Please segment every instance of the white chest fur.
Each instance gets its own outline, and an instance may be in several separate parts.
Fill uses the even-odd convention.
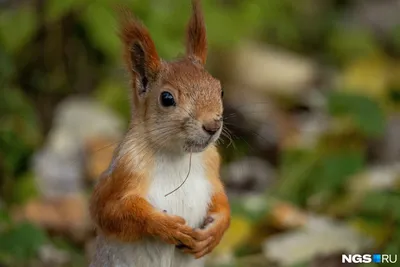
[[[211,186],[209,180],[207,179],[201,154],[192,154],[191,161],[189,155],[178,158],[172,158],[164,155],[160,155],[156,158],[154,171],[151,175],[151,182],[147,197],[148,200],[152,205],[161,210],[165,210],[168,214],[177,215],[183,217],[191,227],[198,227],[202,224],[207,212],[211,196]],[[177,190],[168,196],[164,196],[180,186],[187,176],[186,182]]]
[[[166,210],[168,214],[181,216],[185,219],[188,225],[194,228],[201,226],[206,216],[211,198],[212,188],[210,183],[206,176],[201,154],[192,154],[191,165],[189,156],[182,158],[174,158],[162,155],[156,156],[155,167],[150,177],[151,181],[147,196],[147,200],[155,207],[162,211]],[[132,243],[125,243],[108,240],[102,236],[99,236],[97,242],[97,249],[95,259],[89,267],[196,267],[200,267],[204,266],[204,258],[197,260],[192,256],[184,254],[173,246],[158,240],[152,238]],[[168,196],[164,196],[180,186],[187,176],[186,182],[177,190]]]

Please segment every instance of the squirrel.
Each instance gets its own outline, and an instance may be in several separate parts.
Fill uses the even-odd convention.
[[[216,146],[223,127],[223,92],[220,81],[212,76],[205,68],[207,53],[206,29],[201,7],[200,0],[192,0],[192,14],[187,27],[186,40],[186,54],[173,61],[165,61],[159,57],[154,43],[146,27],[126,9],[122,9],[120,38],[123,44],[124,60],[131,78],[132,114],[129,126],[126,134],[115,151],[114,156],[108,168],[97,181],[90,199],[90,213],[97,231],[95,256],[91,259],[90,267],[203,267],[206,257],[219,243],[230,224],[230,207],[223,184],[220,179],[220,156]]]

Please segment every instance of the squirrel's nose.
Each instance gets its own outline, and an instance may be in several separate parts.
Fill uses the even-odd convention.
[[[205,130],[208,134],[213,135],[220,129],[222,125],[222,121],[220,120],[212,120],[212,121],[204,123],[203,126],[204,132]]]

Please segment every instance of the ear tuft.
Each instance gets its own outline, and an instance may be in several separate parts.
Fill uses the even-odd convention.
[[[124,57],[127,67],[131,73],[133,78],[140,83],[141,88],[137,88],[140,94],[147,90],[148,83],[156,79],[160,66],[160,60],[154,43],[147,29],[140,21],[135,18],[129,10],[123,7],[119,6],[118,9],[120,21],[120,34],[119,34],[124,46]]]
[[[207,52],[207,46],[206,29],[202,12],[201,7],[200,0],[192,0],[192,15],[189,22],[187,29],[186,52],[187,56],[194,57],[199,60],[202,64],[206,64]]]

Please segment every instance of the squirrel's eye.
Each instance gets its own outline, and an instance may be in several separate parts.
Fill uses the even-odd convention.
[[[222,90],[221,90],[221,97],[222,99],[224,95],[224,91]]]
[[[175,106],[176,104],[175,100],[174,99],[174,98],[171,93],[167,92],[162,92],[160,97],[161,103],[164,107]]]

